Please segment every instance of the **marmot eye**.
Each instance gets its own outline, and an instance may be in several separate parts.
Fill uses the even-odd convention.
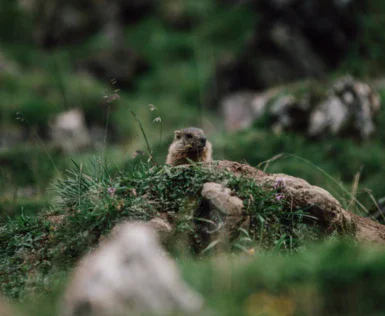
[[[194,136],[192,134],[186,134],[186,138],[190,139]]]
[[[176,135],[176,139],[180,139],[182,137],[180,135]]]

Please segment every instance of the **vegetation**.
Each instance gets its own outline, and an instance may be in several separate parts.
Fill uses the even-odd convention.
[[[223,131],[223,125],[215,109],[203,107],[217,64],[223,61],[235,59],[245,51],[260,21],[258,13],[243,6],[233,6],[223,1],[180,1],[177,18],[169,17],[169,1],[164,1],[137,22],[123,27],[122,45],[130,48],[145,61],[146,70],[135,75],[126,86],[114,80],[103,80],[82,70],[79,64],[94,53],[103,52],[109,45],[108,34],[99,31],[72,45],[59,45],[45,49],[33,38],[34,19],[19,8],[17,1],[0,0],[0,37],[2,44],[0,61],[0,291],[29,315],[52,315],[71,271],[80,257],[95,247],[116,224],[124,220],[149,220],[167,211],[177,227],[166,248],[177,261],[186,280],[205,297],[209,308],[219,315],[251,315],[262,308],[267,314],[294,315],[382,314],[384,289],[381,280],[385,259],[384,250],[354,245],[352,241],[326,240],[316,225],[301,209],[285,212],[285,201],[275,198],[278,192],[265,192],[249,179],[234,176],[226,172],[214,172],[198,164],[188,169],[167,167],[163,164],[173,131],[178,128],[193,125],[203,127],[214,148],[214,158],[246,162],[269,172],[281,172],[302,178],[331,192],[348,210],[364,216],[378,207],[376,202],[385,195],[384,173],[385,111],[383,107],[376,119],[377,132],[370,140],[363,142],[335,137],[314,141],[294,132],[274,134],[263,120],[246,130],[231,134]],[[385,49],[384,26],[384,5],[377,1],[369,0],[367,9],[359,16],[360,32],[356,40],[349,45],[347,55],[326,79],[349,73],[376,85],[382,101],[385,100],[385,87],[379,80],[385,69],[382,53]],[[224,183],[243,200],[256,224],[255,231],[239,230],[229,244],[223,245],[216,239],[209,241],[194,237],[197,226],[209,223],[203,214],[192,212],[202,203],[199,198],[203,183],[208,181]],[[68,155],[50,143],[50,123],[57,113],[79,107],[85,115],[87,127],[103,129],[102,141],[85,151]],[[147,155],[132,155],[136,150],[146,152],[148,146],[131,111],[137,114],[158,165],[152,165]],[[14,134],[16,139],[3,148],[3,140]],[[116,92],[119,96],[112,104],[105,100]],[[218,257],[218,246],[225,254]]]
[[[307,216],[301,210],[285,211],[285,200],[278,197],[278,192],[266,192],[252,180],[235,176],[226,171],[218,171],[197,165],[187,169],[167,166],[151,167],[145,163],[138,163],[130,174],[123,173],[116,179],[112,178],[105,163],[99,160],[92,160],[88,166],[75,164],[66,179],[59,180],[56,189],[62,201],[49,211],[41,213],[37,216],[21,216],[3,226],[0,232],[0,266],[5,271],[10,267],[18,267],[0,276],[2,290],[7,296],[22,299],[28,294],[28,283],[34,283],[34,292],[44,291],[50,284],[50,279],[57,269],[66,271],[72,267],[77,260],[91,248],[118,223],[124,220],[148,220],[165,211],[174,218],[176,235],[170,238],[169,249],[173,252],[183,249],[184,253],[199,255],[214,247],[214,243],[209,244],[197,236],[202,214],[197,211],[202,201],[200,194],[204,183],[213,181],[224,184],[235,192],[244,202],[256,227],[252,231],[241,230],[232,241],[232,248],[246,252],[253,247],[260,249],[273,249],[277,252],[295,252],[305,247],[306,243],[319,240],[322,235],[312,221],[305,223]],[[174,245],[172,241],[184,239],[186,243]],[[194,243],[187,242],[182,236],[194,238]]]
[[[305,252],[289,256],[268,252],[257,253],[247,257],[223,256],[219,258],[207,258],[197,261],[186,259],[178,260],[178,264],[186,281],[206,298],[207,308],[214,311],[214,315],[251,315],[262,312],[273,315],[322,315],[326,314],[335,315],[347,314],[356,315],[368,314],[373,315],[381,315],[383,308],[383,296],[384,290],[381,276],[384,268],[385,256],[383,249],[376,249],[344,243],[330,243],[313,247]],[[20,305],[20,309],[26,311],[28,315],[51,315],[56,309],[56,303],[65,284],[66,274],[57,272],[55,278],[51,277],[45,295],[31,297]]]
[[[383,285],[379,281],[385,258],[383,249],[368,249],[362,246],[358,247],[347,243],[330,243],[316,246],[303,253],[288,257],[270,253],[259,253],[252,257],[244,259],[223,257],[219,259],[199,263],[182,262],[181,266],[186,279],[206,297],[209,305],[219,315],[325,315],[360,315],[365,314],[380,315],[383,309]]]

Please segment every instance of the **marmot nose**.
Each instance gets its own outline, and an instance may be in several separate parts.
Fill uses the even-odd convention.
[[[205,146],[206,145],[206,141],[207,141],[205,137],[204,137],[200,139],[202,146]]]

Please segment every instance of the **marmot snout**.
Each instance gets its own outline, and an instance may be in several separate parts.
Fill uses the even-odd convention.
[[[188,159],[197,162],[208,162],[212,160],[212,146],[210,142],[206,138],[202,130],[198,128],[191,127],[180,130],[175,131],[174,134],[175,134],[173,143],[170,145],[167,157],[166,164],[172,165],[174,166],[189,163]]]

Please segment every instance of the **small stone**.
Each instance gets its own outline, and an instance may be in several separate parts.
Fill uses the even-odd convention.
[[[241,216],[243,208],[243,201],[237,197],[231,195],[231,190],[217,183],[205,183],[202,192],[202,196],[205,198],[215,207],[221,212],[226,215],[235,216]]]
[[[86,125],[84,115],[82,111],[78,109],[74,109],[59,114],[49,123],[51,139],[55,146],[61,148],[64,152],[69,153],[74,153],[91,146],[91,138],[88,130]]]

